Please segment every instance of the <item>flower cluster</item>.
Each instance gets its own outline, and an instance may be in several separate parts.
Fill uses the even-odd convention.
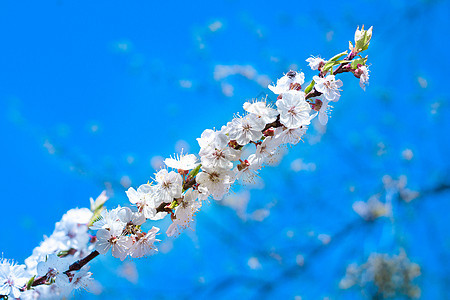
[[[72,290],[78,288],[88,288],[93,279],[85,265],[97,255],[109,253],[123,261],[127,257],[137,258],[154,254],[157,250],[155,243],[160,240],[156,238],[160,229],[155,226],[145,230],[147,222],[162,219],[170,215],[172,222],[165,234],[175,236],[192,224],[194,216],[201,208],[203,202],[209,198],[220,200],[227,194],[235,181],[252,182],[263,166],[273,164],[281,158],[281,147],[298,143],[305,134],[312,120],[317,116],[321,124],[326,125],[331,111],[329,103],[338,101],[343,83],[334,77],[339,73],[352,72],[359,80],[364,89],[368,81],[367,57],[358,56],[360,52],[366,49],[370,41],[371,32],[358,29],[359,33],[355,37],[355,48],[351,44],[350,53],[345,51],[328,60],[312,57],[307,60],[312,70],[320,71],[304,88],[305,73],[291,70],[268,87],[277,97],[276,103],[268,103],[266,99],[244,102],[244,114],[238,114],[219,130],[206,129],[197,140],[200,147],[198,157],[193,154],[181,154],[164,160],[165,166],[155,173],[152,181],[135,188],[131,187],[125,192],[132,207],[119,207],[109,210],[102,208],[107,198],[104,192],[96,201],[91,200],[91,209],[75,209],[70,211],[56,225],[55,232],[33,251],[33,255],[26,260],[26,267],[3,261],[0,265],[0,295],[26,299],[49,296],[59,298],[69,295]]]
[[[95,239],[89,232],[89,225],[95,217],[96,211],[102,210],[103,204],[108,200],[105,191],[94,201],[91,197],[91,209],[85,208],[69,210],[55,226],[54,232],[37,247],[33,251],[32,255],[25,260],[25,265],[19,265],[11,261],[0,260],[0,295],[23,299],[50,298],[54,299],[66,297],[75,289],[87,289],[93,281],[87,267],[78,272],[67,272],[71,264],[87,255],[94,249]]]

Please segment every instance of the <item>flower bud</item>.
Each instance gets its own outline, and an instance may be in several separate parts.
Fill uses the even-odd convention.
[[[372,35],[373,26],[371,26],[368,30],[364,30],[364,24],[361,29],[360,31],[359,29],[359,25],[355,33],[355,47],[350,50],[355,50],[355,52],[360,52],[368,49]],[[351,49],[352,47],[351,42],[350,45]]]

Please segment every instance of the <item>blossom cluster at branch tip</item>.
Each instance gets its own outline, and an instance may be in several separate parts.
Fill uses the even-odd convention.
[[[248,101],[243,104],[244,113],[235,115],[233,119],[219,129],[206,129],[197,140],[200,148],[198,155],[182,153],[164,160],[165,167],[156,172],[152,181],[126,191],[131,207],[117,207],[106,211],[104,205],[108,198],[104,191],[96,200],[90,199],[91,208],[72,209],[56,224],[54,233],[33,250],[33,255],[25,260],[25,266],[0,259],[0,295],[24,299],[68,297],[73,289],[88,289],[93,283],[92,275],[85,264],[96,255],[109,253],[123,261],[128,257],[137,258],[151,255],[157,252],[159,228],[147,225],[152,221],[163,219],[170,215],[172,222],[165,233],[169,236],[177,236],[184,230],[192,227],[194,217],[208,198],[220,200],[228,193],[236,181],[244,184],[254,182],[263,166],[277,164],[283,155],[281,149],[287,145],[296,145],[303,137],[315,116],[322,125],[326,125],[331,111],[330,102],[337,102],[341,95],[342,81],[335,78],[338,73],[350,72],[360,79],[360,84],[364,91],[370,77],[366,58],[358,54],[368,48],[372,34],[372,27],[367,31],[363,28],[355,33],[355,46],[351,45],[351,53],[343,52],[336,55],[328,61],[319,57],[311,57],[306,60],[311,68],[320,72],[305,86],[305,73],[291,70],[267,88],[277,96],[275,103],[269,103],[266,99]],[[85,257],[89,259],[80,263]]]

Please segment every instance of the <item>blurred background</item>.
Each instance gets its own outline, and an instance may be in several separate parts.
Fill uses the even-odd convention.
[[[198,153],[197,137],[207,128],[219,128],[232,118],[246,100],[268,96],[269,102],[277,99],[266,87],[291,69],[304,71],[307,83],[315,74],[304,60],[312,55],[328,58],[347,49],[357,25],[375,26],[369,51],[370,84],[365,93],[351,73],[339,77],[344,83],[341,100],[336,103],[327,127],[313,122],[303,143],[289,149],[279,166],[264,168],[257,183],[249,186],[234,185],[233,192],[220,202],[210,201],[197,216],[195,228],[174,239],[161,234],[160,253],[150,258],[120,261],[108,255],[93,260],[91,269],[97,282],[95,293],[78,293],[78,299],[230,299],[372,299],[395,298],[450,299],[450,192],[449,83],[450,5],[448,1],[353,1],[349,2],[237,1],[101,1],[20,1],[4,0],[0,2],[0,120],[1,254],[22,263],[68,209],[89,206],[89,197],[96,197],[105,188],[112,197],[106,207],[128,203],[124,190],[147,182],[164,159],[181,150]],[[164,233],[171,220],[167,219],[158,224]]]

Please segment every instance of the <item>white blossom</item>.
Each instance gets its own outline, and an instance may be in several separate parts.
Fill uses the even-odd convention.
[[[291,84],[296,84],[302,85],[304,82],[305,77],[303,72],[298,72],[290,70],[286,75],[277,80],[277,82],[276,86],[270,85],[268,87],[273,93],[277,94],[281,94],[286,92],[290,90],[291,88]]]
[[[360,76],[360,83],[359,83],[361,88],[365,91],[366,87],[367,84],[368,86],[369,80],[369,70],[366,65],[364,65],[359,67],[359,70],[362,72]]]
[[[5,295],[12,298],[19,298],[21,294],[20,290],[27,282],[30,278],[25,271],[25,265],[21,265],[11,264],[3,260],[0,266],[0,295]]]
[[[130,248],[129,253],[132,258],[137,258],[153,254],[157,251],[157,247],[153,243],[161,241],[158,239],[156,239],[156,235],[159,230],[160,229],[156,227],[151,227],[153,228],[146,233],[140,233],[136,235],[134,243]]]
[[[276,104],[278,111],[280,114],[280,122],[288,128],[298,128],[304,125],[309,125],[311,117],[310,116],[311,107],[305,100],[305,94],[300,91],[291,91],[282,95],[282,99],[277,100]]]
[[[247,144],[251,141],[258,141],[262,136],[262,130],[266,127],[264,121],[253,114],[249,114],[244,117],[238,116],[236,117],[227,125],[230,139],[235,140],[239,145],[243,146]]]
[[[306,59],[306,62],[308,62],[311,69],[314,70],[318,70],[319,67],[321,63],[325,64],[325,60],[321,59],[323,58],[311,56],[310,58]]]
[[[63,280],[62,278],[55,282],[61,287],[61,293],[66,297],[74,290],[89,290],[89,289],[93,283],[92,273],[88,271],[90,267],[85,265],[80,271],[76,272],[70,280],[66,275],[66,279]]]
[[[178,235],[183,230],[190,226],[191,222],[193,221],[193,217],[196,212],[200,209],[202,205],[201,201],[197,200],[199,193],[191,189],[186,192],[181,203],[176,207],[175,212],[175,218],[172,220],[173,222],[165,233],[169,236]]]
[[[38,263],[37,268],[37,274],[41,276],[47,276],[48,279],[63,276],[68,277],[62,273],[68,270],[70,263],[68,259],[66,258],[59,258],[56,254],[52,254],[47,257],[46,261],[42,261]]]
[[[333,101],[338,101],[340,97],[340,90],[339,88],[343,85],[341,80],[335,80],[335,76],[333,75],[328,75],[324,78],[318,76],[314,76],[313,79],[315,83],[315,89],[323,94],[326,100]]]
[[[204,167],[202,172],[197,175],[196,179],[199,184],[199,192],[205,195],[211,194],[215,200],[221,200],[223,196],[228,192],[231,185],[235,180],[234,172],[225,170],[208,168]]]
[[[164,163],[169,167],[178,170],[185,170],[185,171],[193,169],[198,166],[197,160],[198,161],[197,157],[193,154],[185,154],[181,153],[179,156],[178,154],[172,158],[165,158]]]
[[[120,230],[124,228],[125,224],[125,223],[121,221],[118,214],[121,209],[123,209],[123,208],[119,206],[116,208],[108,211],[107,209],[103,210],[100,214],[100,218],[96,221],[93,224],[90,228],[92,230],[106,229],[108,230],[115,229]]]
[[[128,236],[123,236],[121,230],[113,229],[109,230],[103,229],[99,229],[97,233],[97,241],[95,245],[95,249],[101,254],[106,254],[111,247],[112,255],[117,258],[121,259],[122,261],[125,259],[132,244],[132,239]]]
[[[258,170],[261,169],[263,161],[259,159],[257,159],[255,154],[251,154],[250,156],[234,169],[234,171],[238,180],[245,183],[254,183],[255,179],[259,175]]]
[[[279,131],[274,137],[277,140],[282,144],[290,144],[295,145],[301,140],[307,129],[307,126],[303,126],[299,128],[287,129]]]
[[[265,101],[256,101],[252,103],[246,101],[243,105],[244,110],[257,116],[266,124],[269,124],[275,121],[279,113],[278,113],[276,109],[269,107]]]
[[[129,188],[126,193],[131,203],[137,206],[139,212],[144,214],[145,218],[153,220],[158,220],[163,218],[168,214],[165,212],[157,212],[156,209],[162,202],[158,197],[156,191],[156,187],[149,184],[143,184],[136,190],[133,188]]]
[[[173,171],[170,172],[166,169],[162,169],[155,174],[155,178],[158,183],[155,187],[156,187],[156,192],[159,199],[156,200],[156,204],[159,204],[163,202],[172,202],[174,198],[178,198],[181,196],[182,188],[182,178],[180,174]]]
[[[207,147],[202,148],[201,153],[200,151],[202,166],[205,167],[214,168],[231,169],[233,165],[232,161],[239,159],[240,151],[232,148],[228,147],[228,137],[221,132],[215,132],[215,138],[209,143]]]

